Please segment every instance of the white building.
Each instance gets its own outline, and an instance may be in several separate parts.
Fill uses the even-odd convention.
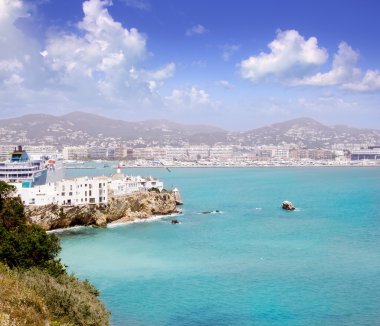
[[[91,178],[87,177],[82,177],[73,179],[60,181],[30,188],[22,188],[20,184],[16,184],[17,189],[17,193],[21,198],[25,205],[45,205],[49,204],[68,205],[93,204],[108,203],[108,185],[109,177],[95,177]]]
[[[72,206],[87,204],[107,204],[110,196],[120,196],[130,194],[136,192],[143,192],[156,187],[160,192],[163,188],[163,182],[151,177],[144,178],[139,176],[125,176],[121,173],[117,173],[110,177],[101,176],[97,177],[83,177],[60,181],[30,188],[23,188],[21,183],[14,184],[17,189],[17,195],[21,197],[22,201],[25,205],[45,205],[52,204]]]
[[[88,148],[84,146],[71,146],[69,147],[64,147],[63,150],[63,159],[66,160],[80,160],[88,158]]]

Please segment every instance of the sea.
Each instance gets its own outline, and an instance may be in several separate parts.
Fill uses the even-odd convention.
[[[184,202],[181,214],[139,223],[113,225],[106,228],[81,227],[56,233],[61,239],[62,251],[60,256],[70,271],[82,279],[89,279],[100,291],[100,297],[111,313],[111,324],[115,326],[140,325],[198,325],[319,326],[380,325],[380,167],[310,167],[306,168],[170,168],[129,168],[122,171],[127,174],[159,177],[167,188],[178,187]],[[109,175],[112,169],[71,169],[66,171],[66,177],[85,175]],[[296,207],[296,211],[281,210],[281,202],[289,199]],[[170,224],[174,217],[181,224]]]

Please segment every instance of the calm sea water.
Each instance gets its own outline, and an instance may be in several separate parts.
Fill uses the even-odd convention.
[[[124,171],[132,174],[153,175],[163,179],[168,187],[175,186],[180,189],[184,200],[183,215],[177,217],[181,224],[171,226],[169,218],[152,222],[126,225],[102,229],[85,228],[60,234],[63,249],[61,255],[64,263],[81,278],[87,278],[100,289],[102,299],[112,313],[112,325],[285,325],[380,325],[380,168],[254,168],[249,169],[172,169],[171,173],[163,169],[129,169]],[[70,170],[69,175],[110,173],[112,170]],[[286,199],[292,201],[298,208],[293,212],[282,211],[279,204]],[[199,214],[201,211],[221,210],[223,214]]]

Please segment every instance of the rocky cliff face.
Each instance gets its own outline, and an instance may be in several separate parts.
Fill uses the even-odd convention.
[[[149,192],[145,193],[137,193],[125,196],[115,197],[110,197],[108,205],[91,205],[69,206],[61,206],[54,204],[43,206],[32,206],[26,207],[26,213],[31,222],[39,225],[48,230],[63,228],[81,225],[91,225],[102,226],[114,221],[131,221],[137,219],[144,219],[156,215],[165,215],[177,212],[175,195],[171,192]]]

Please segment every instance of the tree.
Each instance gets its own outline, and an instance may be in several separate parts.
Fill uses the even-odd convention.
[[[15,188],[0,180],[0,260],[12,268],[14,267],[29,268],[34,266],[46,269],[53,274],[59,274],[63,272],[65,268],[60,262],[57,256],[61,248],[59,243],[59,239],[53,234],[47,234],[45,230],[39,226],[29,224],[26,218],[23,205],[19,197],[10,197]]]

